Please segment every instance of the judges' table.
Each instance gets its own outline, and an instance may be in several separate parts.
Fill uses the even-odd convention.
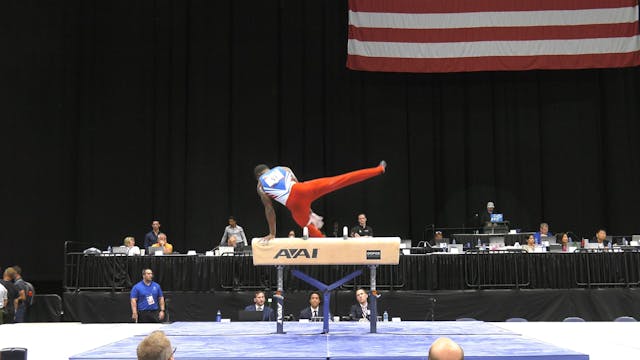
[[[507,246],[511,246],[518,242],[522,245],[525,245],[529,236],[535,234],[532,232],[524,232],[522,233],[506,233],[484,234],[452,234],[450,239],[455,239],[458,244],[469,244],[469,246],[475,246],[479,240],[483,244],[489,244],[493,240],[503,243]]]
[[[457,290],[483,288],[553,288],[557,289],[614,286],[637,286],[640,282],[640,252],[634,250],[622,252],[538,253],[498,253],[482,252],[470,254],[452,254],[440,253],[400,256],[399,265],[379,265],[377,285],[379,289],[424,290]],[[65,286],[66,290],[115,289],[127,289],[141,279],[141,269],[153,268],[155,281],[159,282],[165,291],[195,291],[232,290],[266,288],[275,289],[277,282],[276,268],[272,266],[254,266],[252,256],[190,256],[184,255],[131,257],[84,255],[80,253],[66,255],[74,260],[67,263]],[[363,267],[355,265],[331,265],[327,266],[295,266],[300,270],[321,281],[328,283],[348,273]],[[285,272],[284,285],[287,290],[309,290],[310,286]],[[345,284],[343,289],[352,289],[360,285],[367,285],[369,280],[366,275],[355,279],[353,283]]]

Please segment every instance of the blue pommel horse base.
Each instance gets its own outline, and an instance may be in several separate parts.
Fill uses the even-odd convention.
[[[253,257],[254,265],[273,265],[277,266],[278,282],[278,288],[274,297],[277,304],[277,333],[283,334],[284,313],[283,308],[283,272],[284,266],[300,265],[361,265],[368,266],[370,270],[370,287],[371,295],[369,304],[372,315],[370,319],[370,333],[377,333],[377,306],[376,269],[378,265],[398,265],[400,250],[400,237],[378,237],[374,238],[311,238],[307,239],[295,238],[277,238],[267,242],[255,237],[252,242]],[[292,275],[310,284],[323,293],[323,333],[329,333],[329,308],[331,291],[362,274],[362,270],[358,270],[328,285],[321,282],[298,270],[292,270]]]

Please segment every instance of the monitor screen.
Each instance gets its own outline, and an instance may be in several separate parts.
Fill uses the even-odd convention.
[[[503,222],[503,214],[491,214],[491,222]]]

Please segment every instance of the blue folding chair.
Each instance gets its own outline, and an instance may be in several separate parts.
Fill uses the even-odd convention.
[[[568,317],[564,319],[563,318],[563,322],[585,322],[585,320],[583,318],[579,317]]]

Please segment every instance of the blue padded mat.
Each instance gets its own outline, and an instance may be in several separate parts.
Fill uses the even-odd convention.
[[[275,323],[196,323],[175,323],[161,328],[169,337],[173,346],[177,346],[176,359],[246,359],[379,359],[426,359],[429,345],[438,337],[446,335],[464,347],[466,359],[586,360],[588,356],[515,334],[488,323],[478,322],[407,322],[378,324],[379,333],[371,334],[367,323],[335,323],[330,334],[318,334],[322,329],[322,323],[285,323],[286,334],[275,334]],[[88,359],[136,359],[136,346],[145,336],[141,334],[72,357],[73,360]]]

